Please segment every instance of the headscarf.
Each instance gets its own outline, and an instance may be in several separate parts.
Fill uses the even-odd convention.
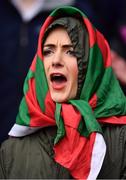
[[[54,160],[69,170],[72,176],[76,179],[96,179],[98,175],[102,165],[106,151],[106,146],[102,134],[101,123],[123,125],[121,124],[126,124],[126,99],[112,70],[111,63],[110,49],[107,42],[103,36],[92,24],[84,13],[74,7],[68,6],[63,6],[54,10],[46,20],[41,29],[40,32],[37,51],[24,83],[24,96],[21,102],[15,125],[14,125],[9,133],[10,136],[21,137],[32,133],[42,128],[49,126],[57,126],[57,132],[54,143]],[[57,19],[63,17],[68,17],[70,16],[78,19],[82,19],[83,23],[86,28],[89,44],[87,64],[86,71],[83,72],[84,78],[79,98],[70,100],[64,103],[56,103],[52,101],[48,87],[48,86],[43,63],[42,44],[43,38],[48,27]]]

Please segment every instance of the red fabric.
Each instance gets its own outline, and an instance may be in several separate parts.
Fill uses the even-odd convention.
[[[108,68],[107,67],[111,66],[111,57],[109,47],[107,42],[104,38],[102,34],[98,31],[96,31],[97,37],[97,43],[101,51],[103,56],[104,66],[104,67]],[[103,40],[104,42],[104,43],[102,42]],[[105,45],[103,44],[105,43]]]
[[[36,98],[35,85],[35,79],[31,78],[29,81],[29,87],[30,87],[27,93],[26,94],[26,101],[29,106],[28,107],[29,114],[31,118],[30,121],[30,126],[33,127],[46,127],[52,125],[52,126],[55,125],[54,115],[52,119],[51,116],[48,116],[41,111],[40,107]]]
[[[88,141],[87,142],[87,138],[82,137],[76,130],[68,126],[66,126],[66,135],[59,143],[54,146],[55,156],[54,158],[56,162],[67,168],[68,168],[71,173],[72,176],[77,179],[85,179],[88,177],[90,170],[91,159],[92,155],[92,151],[95,140],[96,133],[92,133],[90,136]],[[61,155],[62,153],[62,157]]]
[[[88,141],[87,142],[87,138],[82,137],[78,131],[77,130],[78,125],[80,121],[81,117],[80,113],[74,109],[72,105],[64,104],[62,106],[62,114],[64,118],[64,122],[66,131],[66,135],[65,136],[59,143],[54,146],[55,156],[54,158],[56,162],[57,162],[65,167],[69,169],[74,178],[78,179],[83,178],[81,179],[86,179],[89,174],[90,170],[91,159],[92,151],[95,139],[95,137],[96,133],[92,133],[90,136]],[[84,166],[85,168],[85,169],[83,168]],[[69,117],[68,115],[69,113]],[[62,157],[61,155],[62,153]]]
[[[117,116],[119,117],[115,116],[111,116],[113,117],[104,118],[100,118],[99,117],[98,122],[102,123],[115,124],[121,124],[119,125],[123,124],[122,125],[125,124],[126,124],[126,116]]]
[[[89,36],[89,42],[90,48],[93,47],[94,43],[95,45],[96,39],[96,34],[93,28],[92,29],[92,24],[90,22],[87,18],[83,18],[85,24],[88,30]]]
[[[97,104],[97,99],[98,99],[96,94],[95,93],[89,101],[89,103],[93,110],[96,106]]]
[[[30,70],[33,72],[35,72],[36,64],[36,59],[37,55],[35,55],[35,56],[30,67]]]
[[[42,40],[44,36],[45,32],[46,29],[49,25],[54,19],[54,17],[48,16],[42,27],[41,31],[40,32],[38,46],[38,50],[37,51],[39,58],[40,56],[43,61],[42,48]]]

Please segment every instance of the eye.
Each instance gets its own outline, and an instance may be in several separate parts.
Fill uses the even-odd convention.
[[[44,56],[48,56],[52,54],[53,52],[53,50],[51,49],[43,49],[43,54]]]
[[[69,49],[66,53],[71,56],[74,56],[75,58],[75,51],[70,49],[70,51]]]

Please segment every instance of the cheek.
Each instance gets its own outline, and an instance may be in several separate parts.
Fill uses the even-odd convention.
[[[73,72],[75,77],[78,78],[78,69],[79,68],[75,67]]]
[[[72,65],[74,66],[71,67],[71,74],[74,80],[77,80],[78,78],[78,68],[76,63]]]

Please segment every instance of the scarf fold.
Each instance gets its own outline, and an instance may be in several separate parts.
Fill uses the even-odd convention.
[[[75,179],[96,179],[102,166],[106,150],[106,146],[102,134],[100,123],[113,124],[126,124],[126,113],[126,99],[112,70],[111,64],[110,49],[105,39],[91,23],[86,16],[79,10],[73,7],[67,6],[55,9],[46,20],[42,27],[40,32],[37,51],[24,83],[24,95],[19,108],[19,112],[16,119],[16,123],[12,128],[9,133],[10,136],[21,137],[33,133],[39,129],[50,126],[57,126],[57,132],[54,143],[54,147],[53,147],[55,154],[54,158],[56,162],[67,168]],[[89,41],[89,48],[88,65],[82,89],[79,99],[76,100],[72,99],[65,103],[56,103],[52,101],[49,91],[44,69],[42,50],[42,41],[46,30],[50,24],[58,18],[63,16],[70,16],[72,17],[81,18],[87,29]]]

